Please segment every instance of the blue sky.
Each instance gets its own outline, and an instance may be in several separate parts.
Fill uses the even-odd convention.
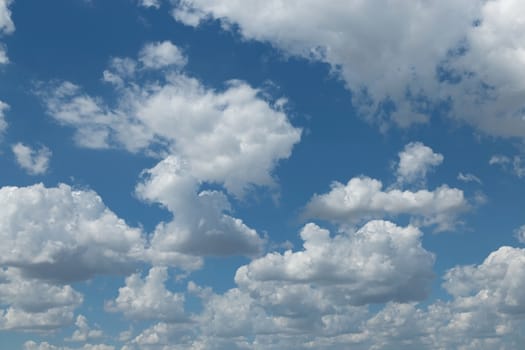
[[[0,342],[5,349],[46,350],[300,349],[520,349],[525,343],[521,330],[525,324],[525,243],[524,196],[525,160],[524,5],[518,0],[464,1],[358,1],[112,0],[70,0],[40,1],[0,0]]]

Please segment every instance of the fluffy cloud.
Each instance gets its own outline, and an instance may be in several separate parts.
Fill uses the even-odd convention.
[[[122,273],[129,271],[143,254],[144,244],[140,230],[128,226],[104,205],[100,197],[92,191],[75,190],[64,184],[51,188],[47,188],[40,184],[27,187],[0,187],[0,200],[3,209],[0,214],[0,239],[3,243],[0,247],[0,264],[20,268],[25,275],[50,280],[67,281],[88,279],[95,274]]]
[[[182,67],[186,64],[187,60],[178,47],[168,41],[161,42],[149,43],[143,47],[139,54],[139,60],[145,68],[153,69],[157,69],[170,66],[175,66]]]
[[[346,185],[334,181],[330,192],[321,195],[315,194],[306,207],[305,216],[334,221],[340,223],[354,223],[370,218],[380,218],[385,216],[394,216],[404,214],[415,216],[417,224],[436,225],[438,230],[451,229],[458,214],[467,210],[469,206],[464,196],[463,191],[443,185],[432,191],[425,190],[411,191],[394,189],[383,191],[381,182],[367,177],[352,178]],[[417,219],[422,218],[421,222]]]
[[[78,315],[75,324],[77,328],[73,333],[70,339],[67,340],[78,342],[85,342],[92,339],[101,338],[103,335],[103,331],[99,329],[91,329],[85,316],[81,315]]]
[[[45,282],[21,276],[18,270],[11,268],[0,270],[0,305],[6,305],[9,307],[5,311],[0,309],[0,329],[45,330],[57,328],[71,323],[74,309],[82,303],[83,299],[82,295],[69,286],[58,286]]]
[[[124,287],[119,288],[119,294],[115,301],[108,302],[106,307],[109,311],[116,312],[122,312],[128,317],[135,319],[150,319],[177,322],[186,321],[187,317],[184,312],[184,296],[181,294],[176,294],[169,291],[165,288],[165,283],[168,277],[167,268],[163,267],[152,267],[148,275],[143,281],[138,273],[132,275],[126,278]]]
[[[32,175],[36,175],[43,174],[48,170],[50,158],[52,153],[47,147],[43,146],[38,149],[34,149],[21,143],[18,143],[12,146],[12,150],[15,156],[18,165]]]
[[[506,247],[501,247],[487,257],[483,263],[477,266],[461,266],[449,270],[445,276],[444,286],[448,292],[454,296],[459,304],[465,309],[475,309],[484,304],[493,306],[498,312],[516,315],[525,315],[525,296],[523,292],[525,285],[525,249]]]
[[[326,286],[325,294],[330,295],[334,298],[341,298],[347,303],[358,305],[370,303],[378,303],[394,300],[399,301],[420,300],[426,296],[430,282],[433,278],[432,268],[434,260],[433,255],[422,248],[420,240],[421,232],[415,227],[399,227],[390,222],[377,220],[370,222],[355,232],[330,237],[330,233],[314,224],[307,224],[301,232],[301,237],[304,241],[304,250],[297,252],[288,251],[283,254],[272,253],[253,261],[249,264],[238,269],[235,279],[239,286],[261,295],[267,282],[277,281],[286,283],[287,288],[294,284],[315,283],[320,288]],[[270,293],[269,298],[278,297],[278,294]]]
[[[524,103],[520,98],[525,92],[523,65],[525,25],[520,16],[525,6],[521,0],[474,1],[462,2],[451,0],[432,2],[421,0],[415,2],[399,1],[385,3],[379,0],[371,1],[327,2],[316,0],[282,2],[278,0],[251,1],[249,5],[236,0],[218,1],[210,0],[183,0],[174,2],[173,17],[190,26],[196,26],[209,19],[218,19],[224,28],[237,30],[244,38],[268,42],[286,53],[325,62],[341,75],[352,94],[353,102],[365,116],[385,128],[392,123],[402,126],[426,122],[434,109],[447,104],[451,116],[468,123],[489,134],[506,137],[525,137],[525,125],[522,120]]]
[[[399,162],[396,169],[397,179],[399,183],[411,183],[419,181],[424,181],[428,172],[442,163],[444,158],[442,154],[436,153],[429,147],[424,145],[420,142],[413,142],[406,145],[403,151],[399,153]]]
[[[285,113],[281,109],[283,99],[272,104],[260,97],[260,91],[241,81],[229,81],[221,91],[212,90],[203,86],[199,81],[186,75],[177,69],[164,72],[159,79],[143,83],[136,82],[135,61],[121,58],[111,69],[105,72],[105,79],[117,84],[117,108],[110,108],[99,99],[83,94],[78,86],[67,82],[53,89],[51,93],[42,92],[49,113],[58,121],[76,129],[76,141],[82,146],[94,148],[122,147],[132,152],[143,151],[163,154],[173,154],[187,162],[193,176],[201,181],[222,183],[230,192],[240,195],[250,184],[263,185],[273,185],[272,171],[279,160],[290,156],[293,145],[300,140],[301,131],[290,124]],[[170,42],[146,45],[141,54],[142,68],[152,67],[181,61],[180,51]]]
[[[364,307],[351,307],[348,300],[327,298],[329,292],[320,292],[323,285],[333,287],[346,282],[335,279],[329,265],[333,254],[324,254],[323,264],[306,249],[302,252],[279,254],[270,254],[238,270],[238,274],[246,274],[252,267],[253,276],[261,279],[258,286],[252,290],[242,284],[220,295],[190,283],[187,289],[203,299],[203,312],[194,318],[195,324],[190,329],[173,324],[159,323],[145,330],[122,349],[128,350],[135,349],[271,349],[282,348],[305,349],[368,349],[384,350],[405,349],[457,349],[468,350],[517,349],[525,340],[520,329],[525,325],[524,300],[520,295],[525,267],[525,250],[508,247],[502,247],[488,256],[480,265],[454,267],[446,273],[444,287],[453,297],[448,301],[437,301],[426,306],[413,303],[389,302],[377,312]],[[310,274],[308,285],[301,278],[311,272],[316,265],[326,269],[330,274]],[[348,263],[343,256],[335,271],[351,270],[356,264]],[[356,246],[355,251],[371,260],[381,258],[369,253],[361,253]],[[371,239],[371,246],[380,246],[379,242]],[[288,279],[279,285],[274,283],[283,278]],[[408,265],[414,269],[417,262],[413,261]],[[265,261],[264,268],[254,266]],[[272,283],[272,292],[265,290]],[[405,246],[402,251],[413,252]],[[301,276],[302,266],[307,272]],[[291,264],[295,260],[302,261],[297,264]],[[326,239],[326,231],[320,235]],[[355,282],[362,277],[356,276]]]
[[[229,202],[225,194],[219,191],[206,191],[198,192],[198,181],[190,175],[186,165],[177,158],[170,156],[162,161],[153,168],[145,172],[146,179],[137,186],[137,195],[145,200],[160,203],[174,214],[174,219],[168,223],[162,223],[158,225],[150,242],[152,259],[169,261],[173,259],[177,260],[182,254],[203,255],[230,255],[234,254],[249,255],[257,255],[262,249],[265,242],[255,231],[244,224],[241,220],[225,214],[231,210]]]

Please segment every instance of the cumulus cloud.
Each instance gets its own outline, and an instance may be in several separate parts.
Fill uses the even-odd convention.
[[[235,280],[239,286],[261,294],[267,282],[277,281],[289,284],[314,283],[320,286],[327,286],[325,293],[340,298],[351,304],[358,305],[377,302],[420,300],[426,296],[429,284],[433,277],[432,268],[434,260],[433,255],[422,248],[420,240],[422,234],[417,228],[409,226],[405,228],[399,227],[390,222],[377,220],[369,222],[357,231],[331,237],[329,231],[310,223],[305,226],[301,232],[301,237],[304,241],[304,250],[297,252],[287,251],[283,254],[273,253],[253,261],[249,264],[238,269]],[[271,293],[267,296],[272,298],[278,295]]]
[[[0,264],[19,268],[26,275],[48,280],[62,281],[85,280],[97,274],[124,273],[130,271],[143,253],[144,245],[140,230],[129,226],[106,207],[99,196],[92,191],[76,190],[64,184],[51,188],[46,188],[41,184],[25,187],[0,187],[0,200],[3,209],[0,213],[0,239],[3,243],[0,247]]]
[[[444,158],[443,155],[434,152],[430,147],[426,146],[420,142],[411,142],[405,146],[403,151],[399,153],[399,162],[396,169],[397,179],[398,183],[402,183],[425,182],[427,173],[442,163]]]
[[[168,272],[166,267],[157,267],[150,268],[148,275],[143,281],[141,277],[138,273],[132,275],[126,278],[124,287],[119,288],[119,293],[116,299],[106,304],[106,309],[112,312],[122,312],[128,317],[134,319],[147,319],[160,320],[172,322],[177,322],[188,321],[184,311],[184,295],[170,292],[165,288],[165,283],[168,278]]]
[[[461,266],[449,270],[445,276],[444,286],[449,293],[454,296],[459,304],[466,309],[475,309],[484,304],[489,304],[499,312],[506,314],[525,315],[525,296],[522,291],[525,287],[525,249],[504,246],[493,252],[487,257],[483,263],[477,266]]]
[[[66,340],[78,342],[85,342],[89,340],[100,338],[103,336],[103,331],[99,329],[93,329],[89,326],[87,318],[83,315],[78,315],[76,319],[75,324],[76,328],[72,335],[70,339],[66,339]]]
[[[461,120],[490,135],[525,138],[525,125],[523,121],[523,101],[520,97],[525,93],[523,58],[525,25],[520,16],[525,9],[521,0],[476,1],[462,2],[451,0],[432,2],[421,0],[414,2],[355,1],[326,3],[318,0],[310,0],[299,2],[284,2],[276,0],[251,1],[248,5],[238,1],[184,0],[173,2],[172,14],[176,20],[191,26],[197,26],[210,19],[218,20],[225,29],[236,30],[244,38],[270,43],[285,53],[327,63],[341,76],[352,93],[353,102],[365,117],[386,128],[393,123],[403,127],[416,123],[426,123],[435,108],[447,105],[451,117]]]
[[[46,173],[48,169],[50,160],[52,153],[47,147],[43,146],[38,149],[34,149],[22,143],[17,143],[12,146],[12,150],[15,156],[18,165],[32,175],[38,175]]]
[[[259,278],[257,288],[249,289],[242,283],[220,295],[190,282],[188,291],[203,299],[203,312],[195,317],[191,328],[175,324],[159,323],[148,328],[124,346],[125,350],[148,350],[169,347],[175,349],[271,349],[282,348],[305,349],[376,349],[461,349],[468,350],[517,349],[525,340],[520,330],[525,326],[524,300],[521,296],[525,257],[524,249],[502,247],[489,255],[480,265],[457,266],[445,274],[444,288],[452,295],[449,301],[439,301],[426,305],[419,305],[413,302],[388,302],[377,312],[365,306],[351,306],[351,300],[331,298],[329,287],[361,280],[357,277],[349,281],[341,280],[337,272],[358,269],[359,263],[349,264],[345,255],[333,273],[330,267],[332,254],[324,254],[323,263],[306,248],[302,252],[272,253],[239,269],[238,274],[246,274],[252,269],[250,278]],[[313,233],[318,239],[333,240],[334,245],[341,243],[334,238],[326,238],[327,233],[316,227]],[[382,260],[372,252],[363,253],[355,246],[355,253],[363,256],[365,260]],[[407,258],[407,268],[416,269],[414,262]],[[379,248],[381,244],[371,237],[370,245]],[[391,240],[399,239],[399,232],[392,235]],[[399,251],[412,252],[407,246]],[[321,249],[320,245],[312,243],[314,249]],[[254,267],[263,261],[265,266]],[[287,280],[280,284],[276,283],[283,278]],[[316,266],[319,273],[312,274]],[[307,225],[304,230],[315,228]],[[330,271],[327,277],[322,271]],[[302,274],[301,266],[307,270]],[[292,265],[293,260],[301,261]]]
[[[427,225],[437,225],[437,230],[443,230],[450,229],[454,224],[458,214],[465,211],[469,208],[468,202],[464,197],[463,191],[443,185],[432,191],[426,190],[419,190],[415,192],[407,190],[403,191],[394,189],[384,191],[381,181],[365,177],[358,177],[350,179],[346,185],[336,182],[332,184],[330,192],[321,195],[315,194],[306,206],[305,216],[333,221],[340,223],[353,223],[372,218],[380,218],[386,216],[395,216],[404,214],[412,216],[418,224]]]
[[[83,296],[68,285],[64,286],[57,286],[47,282],[21,276],[17,269],[9,268],[4,270],[0,270],[0,305],[8,305],[7,311],[0,309],[0,329],[37,330],[49,330],[70,324],[72,321],[74,309],[80,305],[83,300]]]
[[[170,156],[159,163],[153,168],[146,171],[144,181],[138,185],[136,191],[139,197],[151,202],[159,202],[174,214],[174,219],[168,223],[162,223],[158,225],[150,242],[152,259],[168,262],[173,259],[177,260],[182,254],[201,255],[216,255],[220,256],[237,254],[251,256],[260,253],[266,242],[255,231],[244,224],[242,220],[226,214],[232,210],[230,204],[224,192],[210,190],[198,192],[199,182],[191,176],[188,166],[174,156]]]
[[[182,67],[186,64],[187,60],[180,50],[177,46],[168,41],[150,43],[144,46],[139,54],[139,61],[143,64],[144,68],[153,69],[158,69],[170,66]]]
[[[128,58],[118,63],[105,73],[105,80],[116,83],[117,95],[116,108],[111,108],[100,99],[83,94],[79,87],[69,82],[63,83],[49,93],[44,91],[40,93],[46,104],[48,113],[61,123],[76,128],[76,142],[81,146],[93,148],[121,147],[133,152],[143,151],[160,155],[173,154],[189,163],[192,176],[201,181],[222,183],[232,194],[241,195],[250,184],[269,186],[274,184],[272,172],[278,161],[290,156],[293,145],[299,141],[302,130],[292,127],[282,109],[282,100],[272,104],[261,97],[260,91],[241,81],[228,81],[224,89],[218,91],[207,88],[199,81],[176,69],[165,72],[158,79],[139,83],[132,79],[137,75]],[[170,42],[147,45],[142,52],[142,64],[152,67],[180,61],[180,51]]]

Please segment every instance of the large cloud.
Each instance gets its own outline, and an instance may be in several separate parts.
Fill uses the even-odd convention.
[[[404,214],[413,216],[417,223],[425,225],[437,225],[437,230],[444,230],[449,229],[453,226],[458,214],[468,209],[469,205],[464,196],[463,191],[443,185],[432,191],[426,190],[419,190],[414,192],[407,190],[402,191],[398,189],[383,190],[381,181],[365,177],[357,177],[349,180],[346,185],[337,182],[333,183],[329,193],[318,195],[314,195],[307,205],[305,213],[306,217],[312,217],[334,221],[340,223],[353,223],[372,218],[380,218],[384,216],[395,216]]]
[[[304,250],[296,252],[288,251],[283,254],[272,253],[253,261],[249,264],[238,269],[235,279],[238,285],[260,295],[264,293],[266,285],[273,286],[272,282],[284,282],[283,289],[293,289],[293,284],[314,284],[320,288],[325,288],[324,294],[333,298],[343,298],[347,303],[358,305],[377,302],[421,300],[427,295],[429,284],[433,277],[432,268],[434,260],[433,255],[421,247],[421,232],[415,227],[399,227],[390,222],[377,220],[370,222],[355,232],[330,237],[330,233],[314,224],[307,224],[301,232],[301,237],[304,241]],[[266,297],[275,298],[279,293],[269,293]]]
[[[426,305],[407,303],[389,302],[377,311],[362,307],[352,307],[346,299],[326,299],[327,294],[319,294],[319,286],[326,285],[326,279],[332,279],[332,286],[337,285],[332,273],[325,276],[321,271],[316,275],[311,274],[313,267],[321,265],[317,256],[313,257],[308,250],[302,252],[279,254],[271,254],[240,269],[238,275],[253,269],[253,277],[266,278],[282,279],[287,278],[278,289],[274,283],[273,293],[267,293],[260,283],[257,289],[249,290],[242,284],[222,294],[215,294],[209,289],[190,284],[189,291],[201,297],[204,303],[202,313],[194,318],[195,326],[191,329],[172,324],[160,323],[145,330],[125,346],[125,350],[138,349],[148,350],[166,347],[176,349],[280,349],[284,348],[303,349],[381,349],[385,350],[406,349],[460,349],[467,350],[518,349],[525,340],[521,331],[525,325],[524,301],[519,292],[523,287],[521,282],[525,267],[525,250],[508,247],[501,247],[486,258],[484,262],[478,265],[454,267],[445,274],[445,289],[451,293],[450,301],[439,301]],[[310,278],[309,286],[318,288],[305,288],[305,284],[298,283],[295,271],[302,268]],[[336,272],[358,266],[349,264],[342,258]],[[324,254],[325,266],[328,271],[332,254]],[[257,262],[265,262],[264,269],[254,268]],[[302,260],[292,265],[292,260]]]
[[[47,188],[40,184],[27,187],[0,187],[0,200],[2,207],[0,214],[0,239],[3,243],[0,247],[0,265],[18,267],[26,275],[48,280],[63,281],[82,280],[90,278],[95,274],[124,273],[131,270],[143,253],[144,243],[139,229],[131,228],[106,207],[99,196],[92,191],[76,190],[64,184],[51,188]]]
[[[147,44],[140,54],[141,65],[130,59],[114,59],[111,69],[105,72],[105,79],[115,84],[118,97],[115,108],[111,108],[99,99],[83,94],[80,88],[66,81],[50,93],[41,92],[49,112],[57,121],[76,128],[76,140],[80,145],[93,148],[122,147],[133,152],[142,150],[164,154],[169,153],[174,154],[188,162],[193,176],[199,180],[222,183],[231,192],[240,196],[249,184],[264,185],[273,185],[272,171],[279,160],[290,156],[293,145],[300,140],[301,131],[290,124],[285,113],[281,109],[283,99],[272,104],[260,97],[260,91],[241,81],[228,81],[224,90],[218,91],[207,88],[199,81],[186,75],[178,69],[186,62],[177,47],[168,42]],[[144,69],[156,68],[165,67],[158,80],[142,81],[137,80]],[[173,69],[168,69],[170,64],[174,65]]]
[[[8,330],[12,329],[25,330],[49,330],[67,325],[73,321],[73,310],[82,303],[83,299],[82,295],[69,286],[58,286],[42,281],[21,276],[17,269],[9,268],[4,270],[0,270],[0,306],[6,305],[8,309],[4,310],[0,309],[0,329]]]
[[[525,24],[521,17],[525,5],[521,0],[473,1],[448,0],[436,2],[423,1],[363,1],[329,2],[314,0],[298,1],[262,0],[246,2],[235,0],[218,1],[212,0],[183,0],[174,2],[173,16],[184,24],[195,26],[210,18],[219,20],[225,28],[236,28],[244,38],[268,42],[287,53],[325,62],[341,75],[352,92],[354,103],[365,117],[385,127],[392,123],[404,126],[414,123],[426,122],[436,107],[445,106],[450,109],[450,115],[464,121],[489,134],[507,137],[525,137],[525,125],[522,120],[524,103],[520,97],[525,93],[524,60]]]
[[[137,193],[143,199],[154,202],[159,202],[174,214],[174,219],[168,223],[162,223],[158,225],[151,240],[150,249],[153,260],[168,262],[180,260],[181,254],[200,255],[229,255],[238,254],[251,256],[260,253],[265,242],[254,230],[245,225],[242,221],[227,214],[231,210],[229,202],[225,194],[219,191],[206,191],[198,192],[198,181],[190,175],[186,165],[177,158],[170,156],[162,161],[153,168],[145,172],[147,176],[145,180],[137,186]]]

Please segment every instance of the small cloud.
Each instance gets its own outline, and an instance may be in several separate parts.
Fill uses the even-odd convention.
[[[419,142],[411,142],[405,146],[404,150],[399,153],[399,162],[396,169],[397,177],[397,182],[401,184],[406,183],[425,182],[427,173],[443,162],[444,158],[442,154],[436,153],[429,147]]]
[[[482,184],[482,181],[476,176],[472,174],[468,173],[464,174],[461,172],[460,172],[457,177],[458,180],[465,182],[477,182],[478,184]]]
[[[522,225],[522,226],[515,230],[514,233],[515,238],[520,242],[520,243],[525,244],[525,225]]]
[[[38,149],[34,149],[21,143],[18,143],[12,146],[12,150],[16,158],[16,161],[20,167],[27,171],[31,175],[39,175],[44,174],[48,170],[50,158],[52,153],[47,147],[43,146]]]

